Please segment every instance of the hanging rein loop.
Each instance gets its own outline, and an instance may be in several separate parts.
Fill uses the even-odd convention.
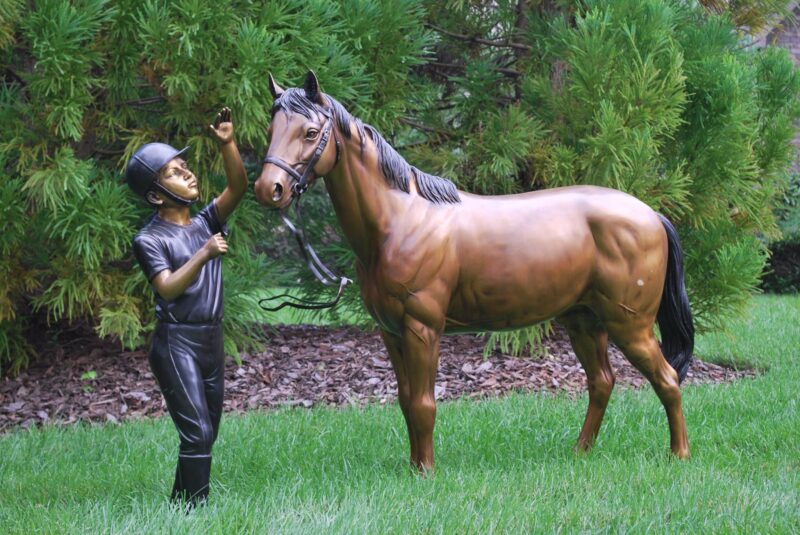
[[[313,169],[327,146],[332,129],[333,120],[330,113],[324,113],[328,120],[323,130],[320,142],[302,174],[296,171],[294,167],[280,158],[266,156],[263,163],[272,163],[287,172],[293,178],[292,191],[296,217],[299,224],[295,225],[287,216],[285,211],[281,210],[281,217],[284,223],[294,235],[307,266],[318,281],[327,286],[338,284],[337,296],[333,300],[326,302],[318,302],[296,297],[287,293],[260,299],[259,306],[266,311],[276,311],[288,306],[299,309],[314,310],[333,307],[338,303],[346,286],[353,282],[348,278],[337,274],[322,262],[313,248],[308,241],[302,225],[302,219],[300,205],[300,197],[308,188],[308,179],[314,173]],[[276,300],[286,298],[293,301],[284,301],[275,306],[266,306],[262,303]],[[336,162],[334,166],[338,163],[340,155],[340,148],[338,140],[334,132],[336,147]]]
[[[297,297],[287,293],[260,299],[259,306],[266,311],[276,311],[286,306],[300,309],[313,310],[329,308],[335,306],[341,298],[346,287],[352,280],[336,273],[322,262],[313,248],[307,240],[304,229],[293,224],[284,211],[281,211],[281,218],[295,237],[303,257],[309,269],[318,281],[327,286],[338,284],[337,296],[333,300],[326,302],[318,302]],[[274,301],[285,297],[293,301],[284,301],[275,306],[264,306],[264,302]],[[299,198],[295,202],[295,211],[298,221],[302,221]]]

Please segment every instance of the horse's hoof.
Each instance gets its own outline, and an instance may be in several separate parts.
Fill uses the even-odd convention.
[[[435,470],[433,466],[430,466],[426,467],[421,467],[418,469],[418,473],[420,477],[424,478],[433,477],[435,474]]]
[[[411,460],[411,468],[419,475],[423,477],[427,477],[434,474],[434,464],[426,464]]]
[[[690,452],[689,451],[687,447],[686,449],[684,449],[672,450],[672,454],[676,459],[683,460],[687,460],[691,458]]]

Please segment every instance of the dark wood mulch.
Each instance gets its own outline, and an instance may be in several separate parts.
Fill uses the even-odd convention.
[[[396,382],[379,333],[349,327],[283,326],[277,331],[270,329],[272,340],[266,351],[260,354],[244,355],[240,366],[229,359],[226,372],[225,411],[230,412],[284,406],[337,405],[392,402],[396,397]],[[39,363],[35,363],[17,377],[0,379],[0,431],[46,423],[65,425],[80,421],[109,422],[163,415],[166,409],[148,365],[146,351],[122,351],[114,343],[86,335],[57,346]],[[528,392],[565,390],[574,393],[585,392],[586,379],[562,330],[557,329],[546,342],[547,354],[542,357],[514,358],[496,351],[487,360],[482,357],[484,339],[471,335],[448,336],[443,339],[436,390],[437,399],[495,396],[514,390]],[[739,371],[695,360],[685,383],[692,384],[729,381],[756,375],[752,370]],[[646,382],[612,346],[609,356],[616,373],[618,386],[640,388]]]

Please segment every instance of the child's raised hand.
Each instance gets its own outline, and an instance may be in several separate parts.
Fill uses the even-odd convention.
[[[231,116],[231,110],[227,107],[223,107],[217,115],[213,125],[209,125],[209,129],[211,136],[221,144],[226,144],[233,140],[234,129]]]
[[[228,252],[228,245],[225,239],[221,233],[216,233],[206,243],[204,247],[207,250],[210,260],[224,254]]]

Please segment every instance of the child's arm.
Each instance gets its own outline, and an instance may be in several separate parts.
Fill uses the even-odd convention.
[[[225,107],[218,113],[214,124],[209,126],[211,134],[220,144],[228,185],[216,200],[217,215],[220,222],[224,223],[244,196],[247,188],[247,179],[246,172],[237,147],[233,138],[234,130],[231,118],[231,110]]]
[[[222,234],[215,234],[193,255],[191,259],[174,272],[167,269],[160,271],[152,280],[152,284],[160,296],[167,301],[171,301],[183,294],[196,278],[200,270],[206,262],[227,252],[228,246]]]

